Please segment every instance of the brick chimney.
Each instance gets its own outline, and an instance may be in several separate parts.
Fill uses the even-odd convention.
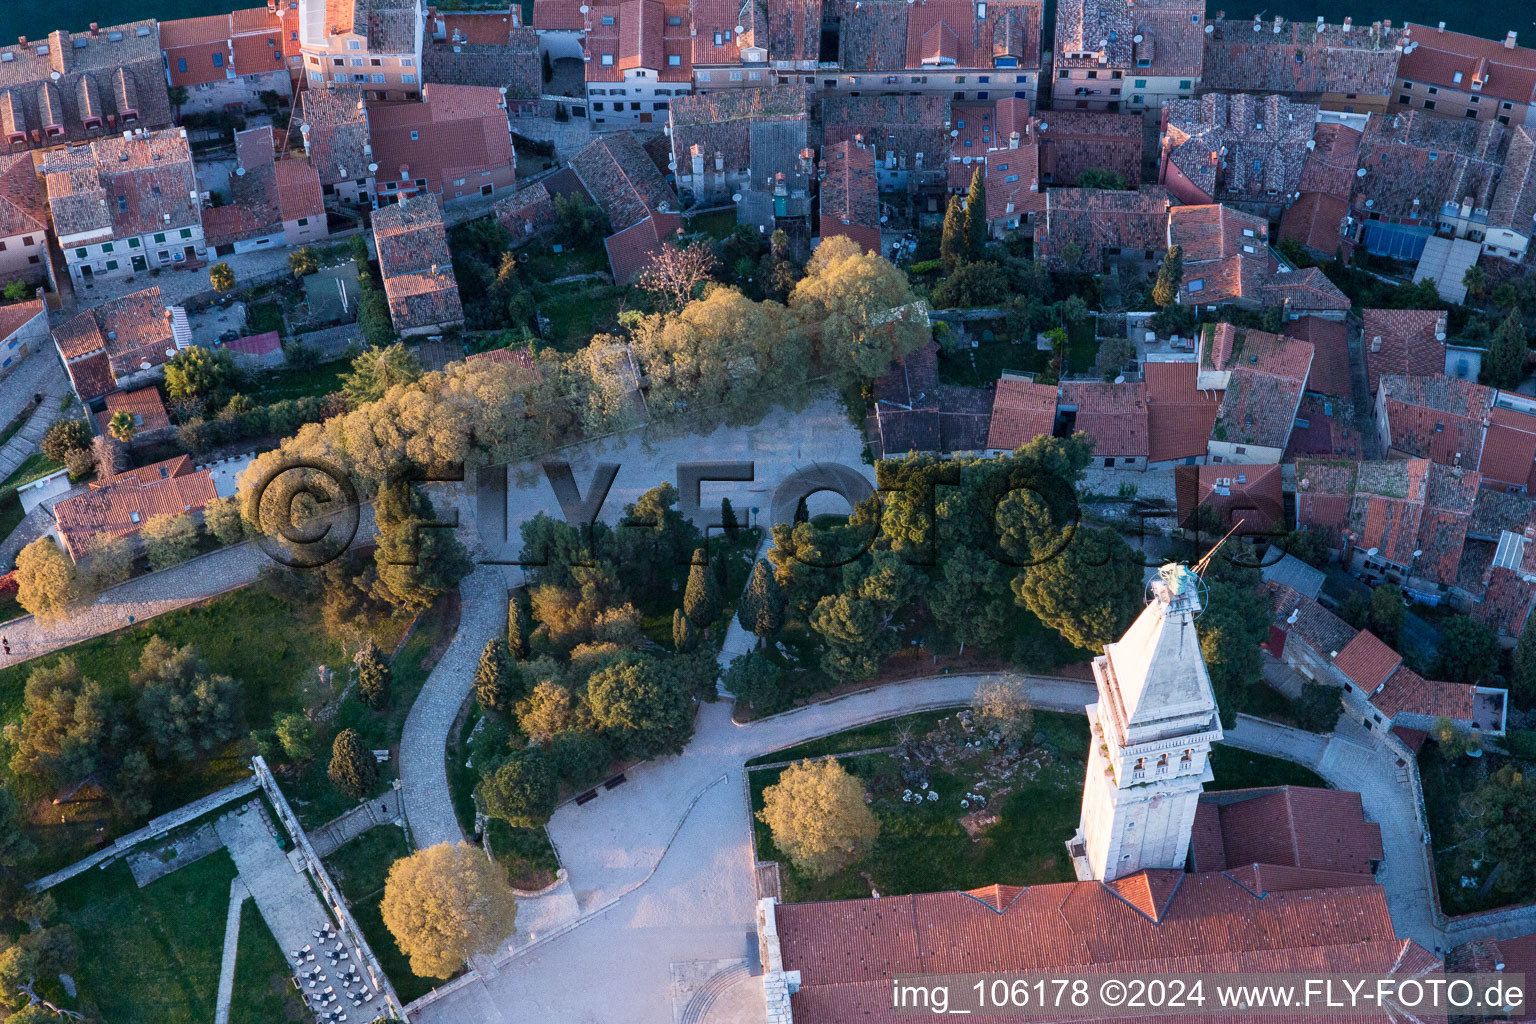
[[[1504,42],[1504,48],[1513,50],[1517,46],[1517,31],[1509,31],[1506,36]]]

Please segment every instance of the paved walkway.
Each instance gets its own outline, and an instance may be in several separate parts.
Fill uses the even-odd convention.
[[[363,802],[329,822],[316,828],[306,831],[317,856],[323,858],[328,856],[347,842],[376,826],[398,822],[400,817],[399,789],[391,788],[379,796]]]
[[[361,967],[361,959],[343,934],[323,942],[314,935],[322,926],[336,926],[308,876],[279,847],[267,815],[259,802],[253,800],[237,811],[221,816],[216,826],[262,916],[291,966],[294,952],[310,945],[316,958],[295,971],[319,968],[323,976],[304,991],[311,1010],[318,1010],[317,995],[332,987],[339,998],[329,1007],[342,1009],[352,1021],[366,1022],[390,1015],[387,1004],[369,989],[370,998],[355,1008],[344,992],[360,990],[360,984],[344,984],[339,975],[341,970]],[[349,957],[335,966],[323,954],[340,944]]]
[[[222,955],[221,970],[216,1005],[215,1024],[228,1024],[236,975],[239,934],[243,904],[251,896],[238,874],[231,883]]]
[[[51,352],[43,351],[34,354],[6,380],[4,389],[7,399],[0,411],[0,428],[21,412],[34,393],[41,391],[45,397],[22,428],[0,447],[0,481],[8,478],[36,449],[47,429],[62,413],[61,400],[70,390],[66,373]],[[32,374],[30,387],[14,379],[36,363],[42,370]],[[5,407],[14,407],[7,417]]]
[[[66,621],[47,626],[41,625],[31,615],[0,624],[13,653],[0,656],[0,668],[23,662],[252,583],[267,557],[253,542],[213,551],[167,570],[139,577],[97,595],[93,602]]]
[[[486,641],[506,629],[507,602],[504,576],[498,566],[481,565],[460,584],[461,616],[457,634],[429,675],[404,724],[400,745],[401,798],[410,832],[417,848],[462,841],[463,834],[453,809],[446,772],[445,753],[451,728],[472,687],[473,675]]]
[[[4,426],[21,413],[36,392],[63,394],[68,388],[67,375],[54,350],[45,348],[28,355],[4,380],[4,386],[0,388],[0,426]],[[63,390],[56,391],[61,385]]]

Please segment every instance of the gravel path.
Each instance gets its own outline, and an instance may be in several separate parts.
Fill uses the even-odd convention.
[[[0,631],[9,642],[12,654],[0,656],[0,667],[7,667],[154,617],[253,582],[268,557],[252,542],[220,549],[164,571],[139,577],[99,594],[92,603],[64,622],[43,627],[31,615],[0,624]]]
[[[404,724],[400,745],[401,802],[416,848],[461,841],[464,837],[453,808],[447,780],[445,753],[452,725],[472,688],[473,675],[486,641],[506,628],[507,602],[505,580],[500,567],[482,564],[460,584],[461,614],[458,632],[427,678]]]

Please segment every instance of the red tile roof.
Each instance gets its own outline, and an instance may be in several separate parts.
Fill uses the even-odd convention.
[[[1416,82],[1427,83],[1459,92],[1471,92],[1475,85],[1483,95],[1528,105],[1536,91],[1536,50],[1523,47],[1505,47],[1503,40],[1492,40],[1456,32],[1441,31],[1432,27],[1412,24],[1413,52],[1403,54],[1399,62],[1398,77]]]
[[[1478,469],[1484,444],[1483,429],[1495,395],[1494,390],[1469,381],[1446,377],[1437,373],[1423,377],[1384,376],[1381,386],[1393,451],[1443,464],[1457,464],[1468,469]]]
[[[31,151],[0,156],[0,238],[31,232],[41,233],[45,230],[48,217],[37,172]]]
[[[1343,248],[1348,253],[1353,247],[1346,240],[1346,219],[1349,209],[1348,202],[1344,199],[1318,192],[1305,192],[1285,210],[1280,220],[1279,236],[1281,240],[1291,239],[1317,254],[1332,258]]]
[[[1401,666],[1401,656],[1368,630],[1361,630],[1334,658],[1334,666],[1369,695]]]
[[[687,3],[655,0],[623,0],[619,4],[593,4],[586,18],[585,45],[587,82],[623,82],[627,71],[643,68],[653,72],[656,80],[664,82],[690,82],[692,75],[691,17]],[[670,63],[672,57],[680,58],[677,64]]]
[[[1536,599],[1536,582],[1528,581],[1513,570],[1496,565],[1491,570],[1482,600],[1474,605],[1471,612],[1472,617],[1485,624],[1501,637],[1517,638],[1521,635]]]
[[[1042,180],[1053,185],[1073,186],[1085,170],[1096,169],[1119,173],[1130,187],[1138,186],[1142,180],[1143,118],[1140,114],[1052,110],[1038,116],[1041,174]]]
[[[256,356],[266,355],[282,349],[279,332],[275,330],[256,335],[243,337],[225,342],[223,347],[240,354]]]
[[[672,240],[681,224],[680,216],[675,213],[658,213],[608,237],[604,243],[615,282],[626,285],[646,268],[664,244]]]
[[[1381,375],[1398,374],[1413,376],[1438,375],[1444,373],[1445,343],[1435,335],[1445,333],[1446,312],[1438,310],[1367,309],[1363,313],[1362,343],[1365,355],[1368,390],[1374,398]]]
[[[1106,883],[1117,895],[1154,922],[1161,920],[1182,880],[1186,877],[1182,870],[1148,869],[1129,876]]]
[[[1040,150],[1037,145],[1022,145],[1017,149],[1003,148],[988,152],[985,157],[986,176],[987,214],[989,220],[1015,216],[1025,217],[1043,212],[1046,202],[1045,193],[1039,182],[1039,166]]]
[[[1308,378],[1308,390],[1331,396],[1348,398],[1351,394],[1350,357],[1346,323],[1313,316],[1307,316],[1287,323],[1286,330],[1291,337],[1313,344],[1314,354]]]
[[[116,387],[107,355],[103,350],[92,355],[66,363],[66,368],[70,376],[72,386],[78,396],[85,402],[92,401]]]
[[[127,412],[133,419],[135,430],[140,434],[168,428],[171,423],[156,387],[150,386],[129,392],[121,391],[110,394],[105,398],[106,410],[95,415],[99,434],[106,435],[112,418],[119,411]]]
[[[463,310],[444,228],[441,205],[436,196],[428,194],[405,198],[378,211],[373,218],[373,228],[381,275],[396,331],[462,322]]]
[[[1240,525],[1239,536],[1252,536],[1283,532],[1286,528],[1280,465],[1224,465],[1175,466],[1175,489],[1178,523],[1190,524],[1199,506],[1209,504],[1221,517],[1223,531]]]
[[[1285,634],[1287,649],[1292,641],[1298,639],[1308,645],[1322,658],[1330,658],[1344,649],[1355,636],[1357,631],[1313,599],[1288,586],[1273,581],[1262,585],[1272,593],[1271,609],[1273,625]]]
[[[1489,424],[1482,445],[1482,455],[1477,468],[1485,481],[1524,487],[1536,466],[1536,417],[1508,408],[1496,405],[1488,411]]]
[[[1351,307],[1350,299],[1318,268],[1311,267],[1287,272],[1276,273],[1260,284],[1258,293],[1261,303],[1266,306],[1285,305],[1291,314],[1311,311],[1326,312],[1347,312]]]
[[[539,31],[564,31],[579,32],[584,30],[586,20],[580,8],[585,5],[584,0],[534,0],[532,20],[532,26]]]
[[[1175,206],[1168,211],[1168,236],[1170,244],[1180,246],[1183,252],[1184,272],[1180,301],[1187,303],[1214,304],[1242,300],[1257,302],[1259,288],[1269,274],[1272,261],[1268,247],[1268,221],[1220,204]]]
[[[176,515],[199,510],[218,496],[211,475],[207,470],[193,471],[187,456],[181,456],[175,459],[146,466],[119,476],[78,496],[61,501],[54,506],[53,512],[59,533],[72,557],[79,560],[97,537],[128,536],[137,533],[144,523],[157,515]]]
[[[1326,532],[1332,547],[1339,547],[1342,532],[1348,526],[1350,509],[1355,489],[1355,481],[1359,463],[1351,461],[1319,461],[1298,459],[1296,463],[1297,484],[1296,499],[1297,526],[1320,529]]]
[[[873,154],[870,149],[858,145],[850,139],[825,147],[822,161],[823,179],[821,183],[819,232],[823,239],[839,235],[850,237],[867,251],[881,252],[878,196]]]
[[[1370,697],[1371,704],[1384,715],[1391,718],[1402,712],[1470,721],[1474,712],[1474,691],[1471,685],[1424,679],[1405,665],[1400,667],[1385,680],[1381,692]]]
[[[1064,407],[1076,406],[1075,431],[1085,433],[1094,444],[1094,457],[1147,457],[1149,452],[1145,398],[1142,384],[1066,381],[1061,384],[1060,406]]]
[[[1224,861],[1222,865],[1198,865],[1205,870],[1258,864],[1343,873],[1355,876],[1354,884],[1369,883],[1374,863],[1384,858],[1380,825],[1365,820],[1359,793],[1311,787],[1283,786],[1279,788],[1216,792],[1203,795],[1200,806],[1218,806]]]
[[[276,163],[277,197],[280,214],[284,222],[307,218],[320,218],[325,216],[323,190],[316,169],[307,158],[291,154]]]
[[[1221,402],[1221,392],[1197,389],[1198,363],[1188,362],[1147,362],[1143,366],[1148,425],[1148,459],[1153,462],[1202,457],[1206,454],[1210,436]]]
[[[478,178],[483,172],[511,169],[515,159],[503,98],[498,88],[464,85],[432,84],[424,88],[422,102],[368,102],[367,117],[378,181],[426,179],[428,191],[441,192],[446,184],[460,178]]]
[[[166,350],[174,348],[169,311],[163,303],[159,287],[152,287],[104,302],[77,315],[53,331],[56,344],[66,363],[99,350],[107,353],[114,376],[123,376],[137,371],[145,364],[158,365],[170,358]]]
[[[0,343],[8,341],[14,334],[44,311],[43,300],[34,298],[21,302],[0,306]]]
[[[1438,965],[1437,958],[1408,940],[1395,939],[1383,892],[1376,884],[1272,893],[1261,899],[1233,879],[1215,872],[1182,876],[1169,896],[1162,893],[1175,880],[1170,874],[1141,884],[1158,916],[1150,916],[1111,887],[1092,881],[1031,886],[1011,894],[1007,889],[983,890],[984,897],[958,892],[777,906],[776,919],[785,969],[801,972],[801,988],[791,999],[796,1024],[894,1024],[904,1019],[889,1008],[890,977],[926,973],[1014,971],[1136,963],[1137,972],[1315,969],[1424,972]],[[1123,880],[1116,888],[1135,894],[1132,883]]]
[[[987,445],[990,449],[1015,450],[1038,435],[1050,436],[1053,430],[1057,405],[1058,390],[1056,386],[1036,383],[1025,380],[1005,377],[997,382],[994,394],[991,423]]]

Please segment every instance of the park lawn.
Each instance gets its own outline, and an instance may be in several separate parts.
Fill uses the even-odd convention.
[[[248,899],[242,904],[235,977],[229,1024],[276,1024],[302,1021],[307,1015],[304,1003],[294,989],[291,977],[292,970],[256,905],[254,899]]]
[[[427,994],[434,988],[444,983],[446,979],[417,977],[410,969],[409,960],[400,950],[388,928],[384,924],[380,908],[382,897],[381,892],[372,898],[355,903],[350,908],[354,918],[401,1001],[407,1004]]]
[[[895,745],[905,730],[914,735],[922,735],[932,730],[939,720],[952,714],[954,710],[939,710],[884,720],[754,757],[746,762],[748,767],[877,748]]]
[[[1214,780],[1205,787],[1206,791],[1226,790],[1287,785],[1327,788],[1327,782],[1313,771],[1297,763],[1220,744],[1212,750],[1211,758]]]
[[[118,1024],[203,1024],[214,1018],[230,884],[237,873],[230,855],[222,849],[139,890],[124,860],[104,869],[92,869],[51,890],[58,904],[60,921],[74,928],[80,960],[72,974],[78,986],[80,1002],[94,1005],[102,1019]]]
[[[395,826],[387,824],[372,828],[344,844],[323,860],[327,869],[349,903],[361,902],[381,894],[391,865],[410,853],[404,832]]]

